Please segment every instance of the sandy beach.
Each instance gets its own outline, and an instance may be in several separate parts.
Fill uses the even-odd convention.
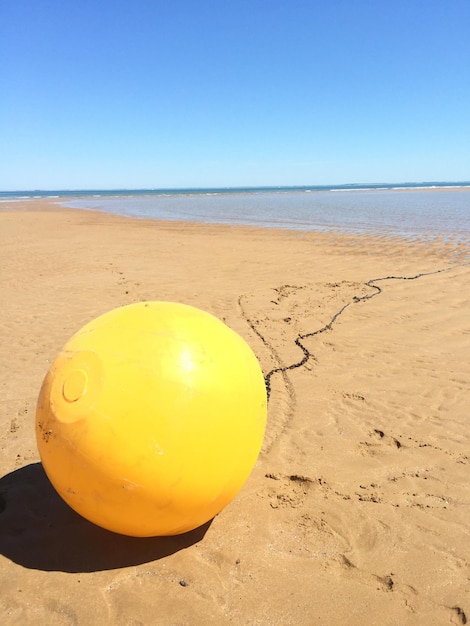
[[[3,203],[0,210],[1,349],[0,451],[0,623],[6,625],[90,626],[195,625],[421,625],[466,624],[470,617],[470,397],[470,249],[456,239],[399,240],[379,233],[372,237],[245,227],[139,220],[86,211],[63,209],[49,200]],[[236,499],[205,527],[179,537],[139,539],[113,535],[80,518],[59,499],[41,469],[34,433],[35,405],[43,377],[63,344],[84,324],[112,308],[143,300],[167,300],[193,305],[216,315],[246,340],[258,357],[269,388],[268,423],[263,448],[252,474]]]

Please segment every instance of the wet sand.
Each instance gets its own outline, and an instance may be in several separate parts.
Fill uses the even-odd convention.
[[[462,242],[426,238],[410,241],[394,239],[378,232],[375,237],[130,219],[89,211],[66,210],[49,201],[3,203],[0,212],[1,263],[0,530],[0,620],[2,624],[99,625],[261,624],[303,625],[318,624],[465,624],[470,617],[469,463],[470,459],[470,278],[469,249]],[[215,314],[246,339],[259,359],[269,388],[268,424],[262,452],[251,476],[235,500],[208,525],[181,537],[136,539],[110,534],[78,517],[59,499],[42,472],[34,436],[35,405],[42,379],[58,351],[75,331],[98,315],[116,307],[142,300],[169,300],[191,304]]]

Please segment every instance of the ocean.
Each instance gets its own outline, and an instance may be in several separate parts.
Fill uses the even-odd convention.
[[[238,224],[277,228],[354,234],[381,233],[391,236],[414,238],[443,236],[468,241],[470,237],[470,182],[456,183],[421,183],[358,185],[205,189],[103,190],[18,191],[0,192],[0,203],[41,198],[53,199],[65,207],[87,210],[96,210],[128,217],[228,224]]]

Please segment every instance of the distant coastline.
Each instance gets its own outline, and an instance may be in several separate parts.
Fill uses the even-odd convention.
[[[348,191],[413,191],[465,189],[470,189],[470,181],[447,182],[443,181],[434,181],[430,182],[378,183],[362,183],[326,185],[280,186],[236,187],[216,187],[200,188],[196,187],[184,188],[155,188],[133,189],[120,188],[112,189],[72,189],[50,190],[16,190],[0,191],[0,202],[5,201],[37,199],[49,199],[120,196],[135,196],[216,195],[256,193],[282,193],[303,192],[307,193],[328,191],[335,192]]]

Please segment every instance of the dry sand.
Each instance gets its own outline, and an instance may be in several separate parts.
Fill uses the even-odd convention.
[[[392,240],[384,236],[356,237],[250,228],[134,220],[92,212],[65,210],[42,200],[4,205],[0,213],[1,265],[0,544],[0,624],[5,625],[267,625],[354,624],[401,625],[465,624],[470,618],[469,462],[470,458],[470,268],[466,248],[457,242]],[[105,532],[75,515],[55,494],[41,470],[34,435],[35,403],[44,374],[62,345],[86,322],[108,310],[137,300],[181,301],[215,313],[248,341],[260,360],[270,388],[268,424],[264,446],[255,469],[237,498],[206,527],[176,538],[132,539]]]

